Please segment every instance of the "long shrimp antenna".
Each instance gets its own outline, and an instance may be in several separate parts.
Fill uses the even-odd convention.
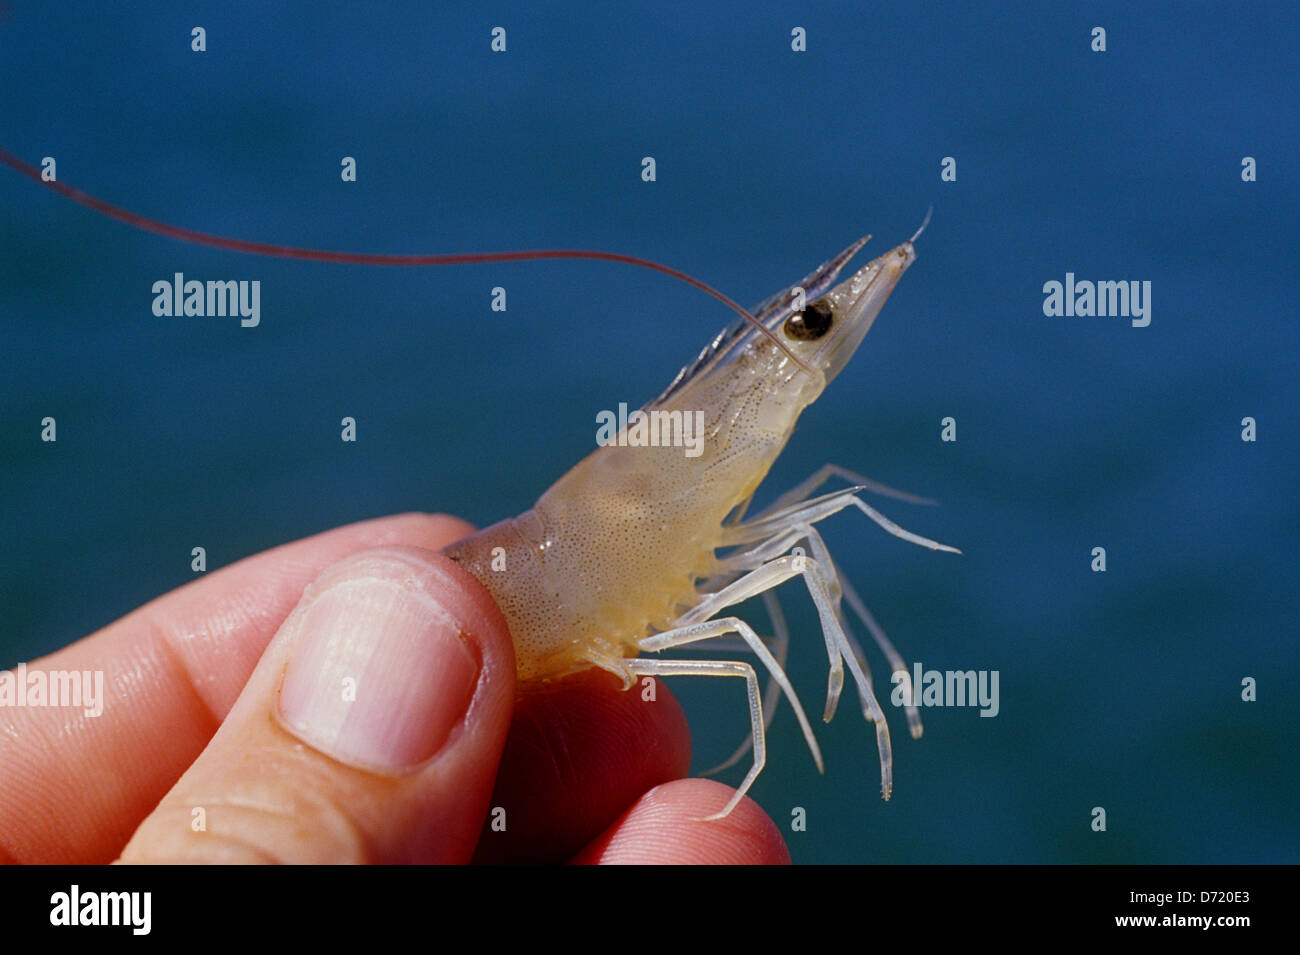
[[[402,254],[354,253],[287,246],[236,239],[171,225],[118,207],[59,181],[44,179],[39,169],[0,147],[0,162],[68,199],[107,217],[138,229],[181,241],[255,255],[331,263],[384,266],[434,266],[529,261],[545,259],[581,259],[619,262],[663,273],[703,291],[735,312],[765,336],[798,367],[810,374],[814,373],[779,337],[734,300],[700,280],[674,268],[641,257],[597,250],[573,249],[551,249],[459,254]]]
[[[933,209],[933,204],[931,204],[928,209],[923,221],[918,229],[912,237],[908,240],[909,244],[915,242],[925,230],[931,220]]]

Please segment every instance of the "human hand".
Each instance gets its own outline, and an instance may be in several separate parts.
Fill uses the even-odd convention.
[[[513,862],[789,862],[788,852],[774,823],[748,798],[724,821],[696,821],[724,805],[732,790],[716,782],[685,778],[691,745],[684,715],[661,683],[652,703],[601,671],[583,673],[516,700],[513,652],[505,623],[484,587],[436,550],[473,530],[455,517],[407,514],[350,525],[255,555],[165,595],[69,647],[28,665],[28,671],[103,671],[103,714],[53,707],[0,707],[0,860],[43,863],[160,862],[412,863]]]

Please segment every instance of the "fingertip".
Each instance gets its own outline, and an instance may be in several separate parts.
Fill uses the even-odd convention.
[[[476,532],[477,528],[469,522],[452,514],[412,511],[386,518],[377,519],[390,525],[394,543],[419,540],[421,546],[430,550],[437,550]]]
[[[673,864],[790,865],[790,853],[776,824],[758,804],[746,796],[732,812],[724,819],[704,821],[703,817],[718,811],[732,796],[734,789],[708,779],[681,779],[655,787],[640,798],[620,818],[573,859],[574,864]]]

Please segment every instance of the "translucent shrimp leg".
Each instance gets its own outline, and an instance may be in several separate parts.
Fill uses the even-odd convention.
[[[748,551],[732,555],[721,562],[725,570],[750,570],[778,555],[785,553],[802,540],[807,542],[815,560],[820,566],[829,570],[829,578],[825,582],[837,620],[849,643],[870,678],[870,671],[865,662],[865,656],[844,619],[840,605],[842,585],[830,554],[820,534],[809,523],[798,523]],[[833,719],[843,687],[843,668],[840,648],[831,631],[823,628],[823,635],[826,641],[831,664],[828,676],[828,689],[823,718],[826,723]]]
[[[863,486],[854,486],[800,503],[727,529],[724,545],[743,544],[764,540],[798,522],[815,523],[849,506],[855,506],[890,534],[899,538],[931,549],[961,554],[959,549],[932,540],[904,529],[856,496]]]
[[[739,788],[722,810],[701,820],[710,821],[726,817],[741,800],[761,771],[766,761],[765,731],[757,678],[752,665],[743,662],[695,660],[666,660],[636,658],[625,661],[629,672],[635,675],[666,676],[692,675],[705,676],[738,676],[746,680],[755,756],[754,763]]]
[[[789,641],[789,632],[785,617],[774,591],[766,591],[762,597],[774,630],[774,636],[770,642],[773,654],[783,669],[787,659]],[[766,729],[770,729],[780,700],[780,688],[774,678],[770,678],[763,696],[764,724]],[[753,736],[748,734],[734,752],[723,762],[703,772],[703,776],[713,775],[728,769],[740,761],[753,745]]]
[[[870,612],[847,579],[840,579],[844,597],[872,635],[880,649],[890,663],[893,672],[900,675],[900,681],[904,686],[906,699],[910,701],[905,709],[911,735],[915,739],[919,739],[924,731],[918,708],[914,702],[916,698],[910,673],[904,661],[891,641]],[[862,650],[854,645],[860,654]]]
[[[834,510],[794,525],[784,534],[778,533],[752,550],[732,555],[722,562],[724,571],[747,569],[789,549],[801,540],[806,540],[816,559],[830,569],[830,584],[835,592],[835,607],[839,611],[839,593],[842,589],[856,615],[861,619],[890,663],[893,672],[899,673],[910,691],[911,678],[901,657],[885,633],[847,580],[841,578],[821,537],[811,526],[811,520],[820,520]],[[784,515],[796,513],[814,491],[833,477],[842,478],[856,485],[837,494],[848,495],[864,490],[915,503],[934,504],[934,500],[910,494],[872,480],[846,468],[827,463],[798,485],[783,494],[747,524],[737,524],[741,533],[761,522],[771,520],[774,524]],[[854,501],[889,532],[923,545],[959,552],[903,531],[863,503]],[[833,715],[842,682],[842,670],[837,673],[833,662],[828,692],[827,713]],[[905,709],[913,738],[919,738],[922,732],[920,716],[914,704]],[[869,676],[864,653],[841,615],[842,627],[854,652]],[[836,493],[819,499],[824,502],[836,500]]]
[[[911,503],[929,505],[937,504],[934,500],[909,493],[875,481],[849,469],[828,462],[799,484],[784,493],[756,516],[760,518],[765,517],[790,505],[804,501],[815,491],[833,477],[839,477],[863,490]]]
[[[807,542],[814,557],[830,570],[830,585],[836,598],[836,608],[839,613],[839,597],[841,593],[864,624],[891,666],[891,670],[905,686],[907,699],[913,700],[911,675],[902,657],[848,580],[840,574],[819,532],[809,524],[797,524],[786,533],[776,536],[749,551],[735,554],[721,562],[725,570],[749,569],[778,554],[784,553],[801,541]],[[869,678],[870,670],[865,661],[865,654],[841,613],[840,622],[849,643]],[[918,708],[913,702],[906,705],[906,714],[912,738],[920,738],[923,728]],[[827,709],[832,715],[838,698],[837,690],[834,699],[828,697]]]
[[[740,635],[764,664],[789,700],[795,712],[819,772],[824,772],[823,758],[806,715],[795,691],[783,669],[752,628],[738,617],[726,617],[720,619],[683,625],[639,640],[636,645],[642,652],[655,652],[669,648],[709,640],[731,632]]]
[[[874,693],[870,673],[860,646],[848,630],[838,606],[841,584],[824,541],[810,524],[798,524],[780,533],[752,550],[732,557],[738,566],[763,561],[770,553],[785,551],[799,540],[806,539],[814,553],[812,559],[788,556],[764,564],[711,597],[706,603],[737,602],[753,595],[755,590],[775,585],[799,572],[795,568],[802,562],[804,575],[819,612],[826,606],[830,614],[823,613],[821,619],[833,670],[825,717],[828,722],[832,716],[842,688],[842,663],[846,655],[858,692],[864,718],[876,724],[877,741],[881,766],[882,792],[887,800],[892,789],[892,748],[883,712]],[[791,570],[775,578],[768,569],[789,566]],[[906,675],[906,668],[894,650],[891,664],[897,658],[899,667]]]
[[[817,609],[825,638],[830,668],[827,702],[823,720],[829,722],[842,688],[843,672],[839,641],[834,634],[842,630],[840,613],[838,607],[839,591],[828,583],[822,565],[815,559],[790,556],[770,561],[752,569],[746,567],[750,572],[703,599],[673,623],[682,625],[709,618],[725,607],[732,606],[772,588],[796,575],[802,575]]]
[[[791,548],[798,540],[807,540],[815,556],[811,563],[824,590],[822,602],[806,573],[821,618],[831,666],[825,719],[832,717],[842,686],[842,658],[847,654],[849,667],[855,678],[865,717],[876,724],[884,798],[888,799],[892,788],[892,749],[887,725],[873,689],[863,650],[852,637],[839,609],[839,601],[843,588],[824,542],[811,525],[851,505],[859,508],[889,533],[925,547],[957,553],[961,551],[903,529],[855,496],[866,487],[858,485],[814,499],[786,506],[730,529],[726,543],[738,545],[760,542],[757,547],[722,560],[723,572],[740,570]],[[904,662],[855,592],[849,603],[866,624],[896,672],[910,683]],[[708,612],[726,594],[735,599],[738,589],[748,580],[752,597],[753,574],[743,577],[694,608],[694,612]],[[783,498],[787,500],[809,493],[837,470],[828,465]],[[912,736],[921,735],[919,714],[909,706],[907,716]],[[827,618],[833,617],[836,625],[828,627]]]
[[[827,701],[823,718],[828,723],[832,717],[842,689],[843,679],[842,653],[829,633],[824,633],[830,660]],[[767,590],[762,596],[776,635],[771,643],[780,650],[775,654],[784,668],[789,641],[789,631],[784,614],[773,590]],[[730,768],[742,758],[752,745],[752,738],[747,735],[727,760],[703,772],[702,775],[712,775]],[[769,681],[764,697],[765,725],[770,729],[780,697],[774,681]],[[851,644],[857,649],[857,644],[839,608],[839,590],[833,578],[827,585],[837,617]],[[736,561],[723,561],[726,569],[750,570],[760,565],[764,560],[739,562],[739,557],[749,558],[755,551],[737,556]],[[829,566],[829,555],[822,545],[820,554],[814,549],[814,557]],[[772,556],[783,554],[790,546],[763,549]],[[735,574],[725,572],[718,577],[734,580]],[[817,535],[817,542],[821,545],[821,538]],[[797,538],[789,543],[791,547]]]
[[[770,649],[779,666],[784,670],[788,656],[789,638],[788,626],[774,591],[767,591],[761,595],[773,626],[774,636],[770,638],[759,637]],[[774,677],[769,677],[762,699],[765,729],[770,730],[781,698],[781,688]],[[752,734],[746,734],[743,740],[726,760],[701,772],[703,776],[715,775],[732,767],[749,751],[753,744]],[[750,647],[742,640],[731,640],[719,637],[710,643],[707,649],[717,651],[731,651],[746,652]]]
[[[766,563],[708,597],[677,620],[691,627],[700,616],[710,616],[722,609],[764,592],[797,575],[803,576],[819,613],[833,667],[839,664],[847,651],[849,668],[857,684],[862,702],[864,717],[875,724],[881,768],[882,793],[887,800],[892,790],[892,753],[888,729],[883,712],[873,692],[870,679],[843,630],[826,581],[826,569],[813,558],[788,556]],[[660,648],[664,645],[642,642],[638,645],[645,649]],[[646,640],[655,641],[676,632],[667,631]],[[801,720],[805,734],[811,745],[811,729]],[[755,634],[753,649],[766,651]]]

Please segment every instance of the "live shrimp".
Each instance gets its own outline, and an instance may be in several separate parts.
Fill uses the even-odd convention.
[[[521,688],[597,666],[618,676],[627,690],[641,677],[691,675],[744,679],[752,733],[745,743],[720,769],[738,760],[751,745],[754,763],[726,805],[708,819],[724,818],[740,802],[766,763],[766,729],[781,693],[789,700],[819,772],[825,767],[809,719],[783,668],[790,638],[774,588],[799,576],[815,605],[828,659],[828,683],[823,719],[830,722],[842,693],[846,665],[854,681],[864,717],[875,726],[883,798],[892,792],[892,752],[889,729],[863,653],[841,609],[844,600],[869,631],[910,700],[915,700],[905,662],[836,565],[815,524],[844,509],[856,508],[893,536],[933,549],[960,554],[959,550],[905,530],[863,500],[862,492],[922,501],[835,465],[825,466],[753,517],[745,518],[752,497],[785,446],[801,413],[848,363],[905,270],[915,261],[914,236],[835,285],[838,274],[868,240],[857,241],[798,283],[770,297],[751,314],[721,293],[680,271],[639,257],[601,251],[552,249],[513,252],[418,255],[366,254],[281,246],[217,236],[149,219],[42,176],[39,169],[0,148],[0,162],[65,197],[122,223],[172,238],[245,253],[327,262],[395,266],[445,265],[560,258],[603,259],[654,269],[700,288],[738,313],[739,320],[719,334],[641,414],[682,429],[688,415],[704,424],[690,455],[672,443],[630,441],[633,420],[550,487],[531,509],[444,548],[491,592],[510,625]],[[668,659],[656,654],[671,649],[717,649],[737,645],[742,653],[752,654],[771,676],[767,691],[760,695],[757,672],[748,660]],[[774,631],[766,640],[728,609],[761,595]],[[906,715],[913,738],[922,735],[919,713],[909,704]],[[835,477],[850,485],[816,497],[816,491]]]
[[[751,662],[660,658],[658,652],[679,648],[707,649],[736,636],[772,677],[765,708],[772,710],[777,689],[790,701],[819,772],[824,763],[806,713],[782,666],[789,639],[773,588],[800,576],[816,607],[830,666],[823,720],[831,720],[842,691],[846,665],[854,680],[864,716],[875,726],[883,798],[892,792],[892,754],[889,729],[862,652],[840,608],[843,597],[867,627],[912,700],[907,665],[837,568],[815,523],[854,506],[890,534],[927,548],[958,553],[956,549],[904,530],[862,499],[863,491],[910,497],[830,464],[747,520],[744,515],[755,492],[786,444],[798,418],[849,361],[901,276],[915,260],[914,236],[835,285],[835,277],[867,240],[859,240],[797,284],[779,293],[714,339],[642,413],[669,422],[693,415],[704,423],[702,446],[694,456],[667,442],[648,445],[630,440],[631,418],[615,440],[597,448],[547,490],[531,509],[448,546],[444,551],[488,587],[510,625],[521,684],[554,679],[595,666],[614,673],[629,689],[638,678],[688,675],[741,678],[746,682],[754,757],[751,768],[729,802],[709,819],[727,816],[751,786],[766,762],[764,700]],[[769,641],[727,609],[762,594],[777,634]],[[815,492],[834,476],[847,480],[851,486],[815,497]],[[908,721],[914,738],[922,733],[918,712],[909,706]]]

